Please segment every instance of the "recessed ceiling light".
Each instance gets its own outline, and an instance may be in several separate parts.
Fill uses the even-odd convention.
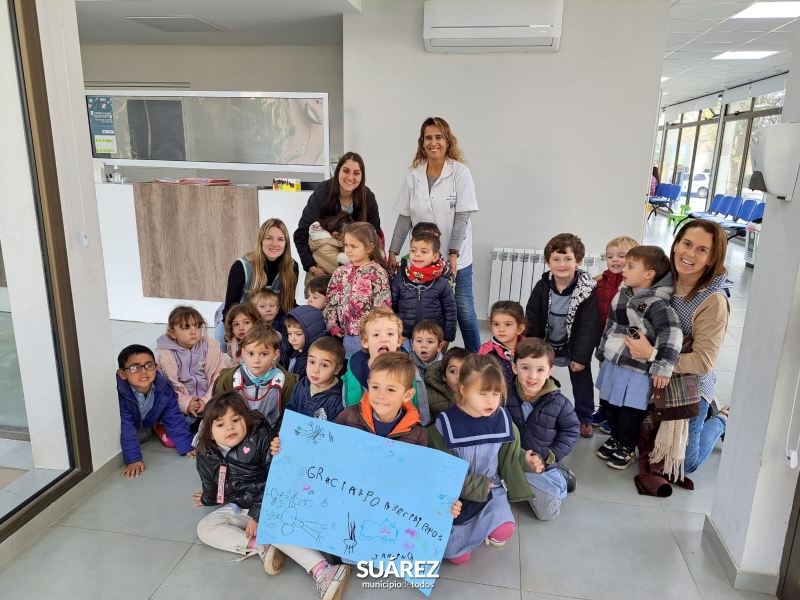
[[[795,18],[800,17],[800,2],[796,1],[785,1],[783,2],[757,2],[731,17],[732,19],[755,18]]]
[[[662,83],[670,79],[670,77],[661,77],[661,81]]]
[[[664,91],[663,90],[662,95],[667,95],[670,93],[666,91]]]
[[[776,51],[728,51],[712,58],[714,60],[755,60],[764,58],[778,53],[780,51],[774,50]]]

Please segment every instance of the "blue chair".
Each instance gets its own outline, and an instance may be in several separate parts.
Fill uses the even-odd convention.
[[[750,218],[750,222],[761,223],[763,219],[764,215],[765,205],[764,201],[758,203],[753,212]]]
[[[677,223],[673,230],[673,234],[677,234],[677,229],[687,221],[691,219],[703,219],[715,221],[719,221],[724,220],[725,216],[729,211],[734,200],[734,196],[722,196],[718,194],[712,201],[708,212],[702,211],[697,211],[689,213],[685,218]]]
[[[669,204],[670,212],[672,212],[672,209],[680,196],[681,192],[681,186],[676,184],[672,184],[670,192],[669,190],[667,197],[669,198],[670,202]]]
[[[732,220],[721,221],[719,224],[725,229],[731,232],[728,236],[728,240],[740,235],[744,235],[746,225],[752,218],[752,216],[759,202],[753,199],[749,199],[744,201],[736,217]]]
[[[669,200],[666,198],[670,190],[670,184],[664,183],[658,183],[654,195],[648,198],[648,202],[652,209],[648,216],[648,220],[653,213],[659,208],[663,208],[667,207]]]

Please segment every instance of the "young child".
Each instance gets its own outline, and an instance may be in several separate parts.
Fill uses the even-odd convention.
[[[284,321],[284,327],[280,342],[280,364],[290,373],[294,373],[301,379],[306,376],[306,365],[309,347],[318,339],[328,334],[323,314],[319,309],[309,306],[299,306],[289,312]]]
[[[263,496],[272,459],[271,443],[276,439],[277,429],[271,428],[258,411],[249,411],[245,402],[235,393],[227,392],[214,397],[209,404],[209,427],[202,429],[198,446],[198,468],[203,490],[192,495],[195,506],[227,504],[202,519],[197,528],[199,538],[207,545],[248,557],[256,554],[263,560],[265,573],[272,575],[282,572],[286,554],[314,576],[320,597],[324,600],[339,600],[349,577],[349,567],[329,565],[319,551],[285,545],[255,545]]]
[[[281,309],[279,296],[274,291],[268,290],[262,290],[255,293],[251,298],[251,302],[257,309],[261,317],[261,323],[269,326],[276,330],[281,332],[285,314]]]
[[[250,330],[242,340],[242,352],[243,362],[238,366],[226,369],[221,373],[214,389],[215,394],[234,391],[244,398],[250,410],[256,410],[265,416],[269,425],[277,428],[288,400],[297,381],[297,376],[288,372],[278,364],[279,350],[279,335],[269,326],[262,324]]]
[[[520,435],[509,414],[500,404],[506,399],[507,390],[502,370],[494,359],[486,355],[470,355],[463,362],[460,369],[458,404],[438,415],[434,424],[427,429],[430,447],[445,451],[469,462],[468,472],[461,492],[462,510],[455,522],[443,556],[455,564],[463,564],[469,561],[472,551],[484,543],[502,547],[513,535],[515,523],[509,502],[528,501],[532,500],[531,490],[524,476],[525,472],[541,473],[545,468],[541,457],[530,451],[524,452],[520,445]]]
[[[625,262],[626,252],[639,244],[633,238],[622,236],[613,239],[607,243],[605,255],[607,266],[605,271],[594,278],[597,283],[596,294],[600,321],[599,330],[599,336],[602,337],[611,303],[622,284],[622,273]],[[599,428],[601,432],[608,434],[609,430],[604,410],[601,406],[594,414],[592,420],[594,428]]]
[[[597,342],[599,318],[595,289],[596,283],[589,273],[577,267],[585,256],[585,247],[579,237],[569,233],[562,233],[552,238],[545,247],[545,259],[550,270],[545,272],[532,291],[525,311],[528,323],[527,336],[544,339],[552,345],[555,352],[555,365],[561,367],[569,366],[570,379],[572,386],[576,413],[581,424],[581,437],[593,436],[592,417],[594,410],[594,389],[591,370],[591,357]]]
[[[605,410],[612,436],[596,452],[612,468],[624,470],[635,460],[635,447],[651,393],[651,378],[653,387],[662,388],[666,386],[681,352],[683,334],[678,316],[670,303],[674,289],[669,259],[661,248],[654,246],[638,246],[628,251],[623,272],[623,286],[616,296],[609,312],[606,328],[597,351],[597,358],[604,357],[597,380],[602,406]],[[625,343],[625,337],[645,336],[656,348],[648,361],[633,359]],[[673,464],[682,465],[682,458]]]
[[[295,385],[290,399],[285,408],[310,417],[326,420],[334,421],[343,408],[342,395],[342,384],[337,376],[341,371],[344,361],[344,350],[341,341],[331,336],[321,337],[313,342],[308,350],[307,359],[306,376]]]
[[[421,320],[433,320],[443,331],[444,340],[451,343],[456,337],[457,315],[455,297],[448,278],[442,275],[446,261],[441,259],[439,237],[429,232],[423,232],[412,235],[409,256],[402,259],[397,271],[391,279],[392,307],[403,323],[403,335],[410,338],[416,326]]]
[[[118,356],[117,385],[121,424],[120,442],[126,467],[121,474],[128,478],[137,478],[145,469],[140,444],[145,442],[155,433],[164,445],[177,448],[178,453],[193,458],[195,454],[189,427],[178,406],[176,393],[167,379],[156,370],[155,357],[149,348],[139,345],[130,345],[123,349]]]
[[[169,315],[166,333],[157,339],[156,359],[159,369],[170,382],[177,393],[179,408],[193,428],[198,426],[206,404],[211,397],[216,381],[223,369],[227,367],[227,361],[217,341],[203,334],[207,324],[197,309],[189,306],[177,306]]]
[[[498,301],[493,304],[490,310],[490,325],[492,333],[492,338],[480,347],[478,353],[484,355],[493,355],[497,360],[503,371],[509,390],[513,385],[514,376],[512,366],[515,349],[518,343],[525,339],[523,335],[526,329],[526,321],[522,307],[518,302],[510,301]]]
[[[414,360],[418,370],[423,377],[429,368],[433,363],[442,359],[443,332],[441,327],[434,321],[430,319],[424,319],[417,324],[413,329],[411,333],[411,338],[404,341],[401,348],[404,352],[410,355]]]
[[[458,389],[458,384],[460,369],[464,359],[471,354],[463,348],[457,347],[450,347],[441,361],[434,362],[425,373],[424,380],[432,421],[442,412],[448,408],[455,405]]]
[[[354,354],[348,362],[347,369],[343,378],[343,399],[345,408],[358,404],[367,390],[371,364],[379,355],[400,350],[402,343],[402,323],[389,307],[382,306],[375,308],[362,320],[359,333],[362,350]],[[423,399],[416,394],[424,382],[416,380],[420,377],[417,371],[413,385],[415,393],[412,397],[412,401],[417,408],[423,425],[430,422],[430,412],[427,403],[427,396]]]
[[[307,287],[306,296],[307,302],[309,306],[313,306],[321,311],[325,309],[327,291],[331,278],[331,276],[324,275],[315,277],[310,280]]]
[[[309,229],[309,246],[316,265],[331,274],[342,264],[346,264],[349,260],[343,251],[343,241],[341,233],[345,225],[353,222],[352,215],[342,210],[339,214],[327,217],[323,217],[320,221],[312,223]]]
[[[257,308],[252,303],[241,303],[233,306],[228,312],[225,319],[225,338],[228,352],[233,364],[238,364],[241,359],[241,341],[246,333],[254,326],[261,324],[262,320],[261,316]]]
[[[526,478],[535,497],[529,502],[535,516],[541,520],[552,520],[560,514],[561,501],[575,488],[575,477],[562,461],[572,450],[579,436],[580,424],[570,400],[560,392],[560,383],[551,376],[553,368],[554,354],[552,347],[546,342],[538,338],[528,338],[518,344],[514,359],[515,385],[510,389],[506,407],[520,432],[522,448],[531,450],[543,458],[546,468],[542,474],[527,473]]]
[[[331,334],[344,339],[345,354],[348,359],[362,348],[359,339],[359,328],[361,320],[373,307],[382,306],[391,307],[391,296],[388,279],[380,248],[380,241],[372,225],[365,222],[357,222],[346,226],[344,230],[344,240],[345,252],[351,262],[338,268],[333,274],[327,292],[327,298],[324,314],[328,328]]]

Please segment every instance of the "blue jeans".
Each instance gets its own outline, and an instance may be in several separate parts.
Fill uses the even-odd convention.
[[[219,321],[221,322],[216,325],[214,335],[215,339],[219,342],[221,351],[223,354],[227,353],[227,343],[225,340],[225,328],[224,321]]]
[[[690,420],[688,438],[685,456],[685,473],[690,474],[697,470],[709,457],[715,446],[717,441],[725,431],[727,422],[724,418],[718,416],[706,421],[709,404],[703,397],[700,403],[700,414]]]
[[[359,337],[355,336],[345,335],[343,339],[343,344],[345,351],[345,359],[351,359],[352,355],[362,350],[363,349]]]
[[[474,305],[472,277],[473,267],[474,266],[470,265],[457,271],[456,278],[455,299],[457,307],[457,319],[464,343],[465,349],[473,353],[477,352],[481,344],[479,326]]]

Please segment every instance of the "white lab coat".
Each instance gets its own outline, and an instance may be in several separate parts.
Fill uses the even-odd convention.
[[[474,182],[467,166],[462,163],[448,159],[445,163],[441,174],[432,187],[429,194],[426,171],[428,163],[424,162],[414,168],[410,168],[397,197],[394,210],[401,215],[410,217],[413,224],[424,222],[435,222],[441,232],[441,251],[446,261],[456,212],[474,212],[478,211]],[[457,263],[459,270],[472,264],[472,229],[470,220],[467,225],[466,234]]]

